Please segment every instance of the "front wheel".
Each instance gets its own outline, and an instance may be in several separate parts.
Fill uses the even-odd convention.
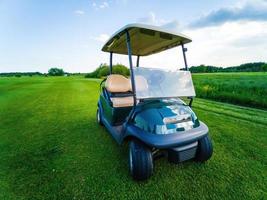
[[[199,162],[204,162],[211,158],[213,152],[213,148],[211,140],[209,136],[206,136],[202,138],[198,141],[198,146],[196,154],[196,160]]]
[[[143,180],[147,179],[152,175],[153,169],[153,160],[151,150],[144,144],[139,141],[135,140],[131,140],[129,144],[129,166],[130,172],[133,178],[137,180]]]

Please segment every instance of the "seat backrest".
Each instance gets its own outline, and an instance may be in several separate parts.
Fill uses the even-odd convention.
[[[148,84],[146,79],[144,79],[146,78],[140,75],[136,75],[135,77],[136,91],[139,92],[144,92],[148,91]]]
[[[121,93],[131,91],[131,85],[129,79],[128,79],[121,75],[117,74],[112,74],[108,76],[106,81],[105,83],[105,87],[107,90],[108,91],[112,93]]]
[[[135,78],[136,93],[137,92],[147,92],[148,90],[148,83],[146,79],[144,79],[146,78],[140,75],[136,75]],[[131,90],[132,91],[131,83],[131,79],[129,79]]]

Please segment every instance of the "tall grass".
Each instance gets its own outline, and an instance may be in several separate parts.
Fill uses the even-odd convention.
[[[257,73],[218,73],[206,74],[208,73],[200,74],[193,74],[193,79],[196,91],[198,97],[210,99],[242,105],[267,109],[267,73],[263,72]]]

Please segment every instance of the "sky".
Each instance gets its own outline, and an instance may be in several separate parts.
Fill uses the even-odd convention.
[[[47,72],[49,68],[54,67],[62,68],[68,72],[91,72],[102,63],[109,63],[109,55],[100,50],[110,35],[125,25],[131,23],[142,23],[165,27],[171,30],[185,34],[192,38],[193,42],[187,45],[188,50],[187,55],[189,66],[204,64],[224,67],[237,65],[248,62],[267,61],[267,0],[223,0],[206,0],[200,1],[176,0],[168,0],[164,1],[156,0],[49,0],[0,0],[0,72],[23,72],[32,71]],[[140,58],[140,66],[153,67],[184,68],[181,48],[175,48],[165,52]],[[128,65],[128,56],[114,55],[114,63],[120,63]]]

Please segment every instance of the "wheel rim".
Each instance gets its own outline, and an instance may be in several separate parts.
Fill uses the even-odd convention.
[[[130,148],[129,153],[129,162],[130,172],[132,175],[133,169],[133,163],[132,152]]]

